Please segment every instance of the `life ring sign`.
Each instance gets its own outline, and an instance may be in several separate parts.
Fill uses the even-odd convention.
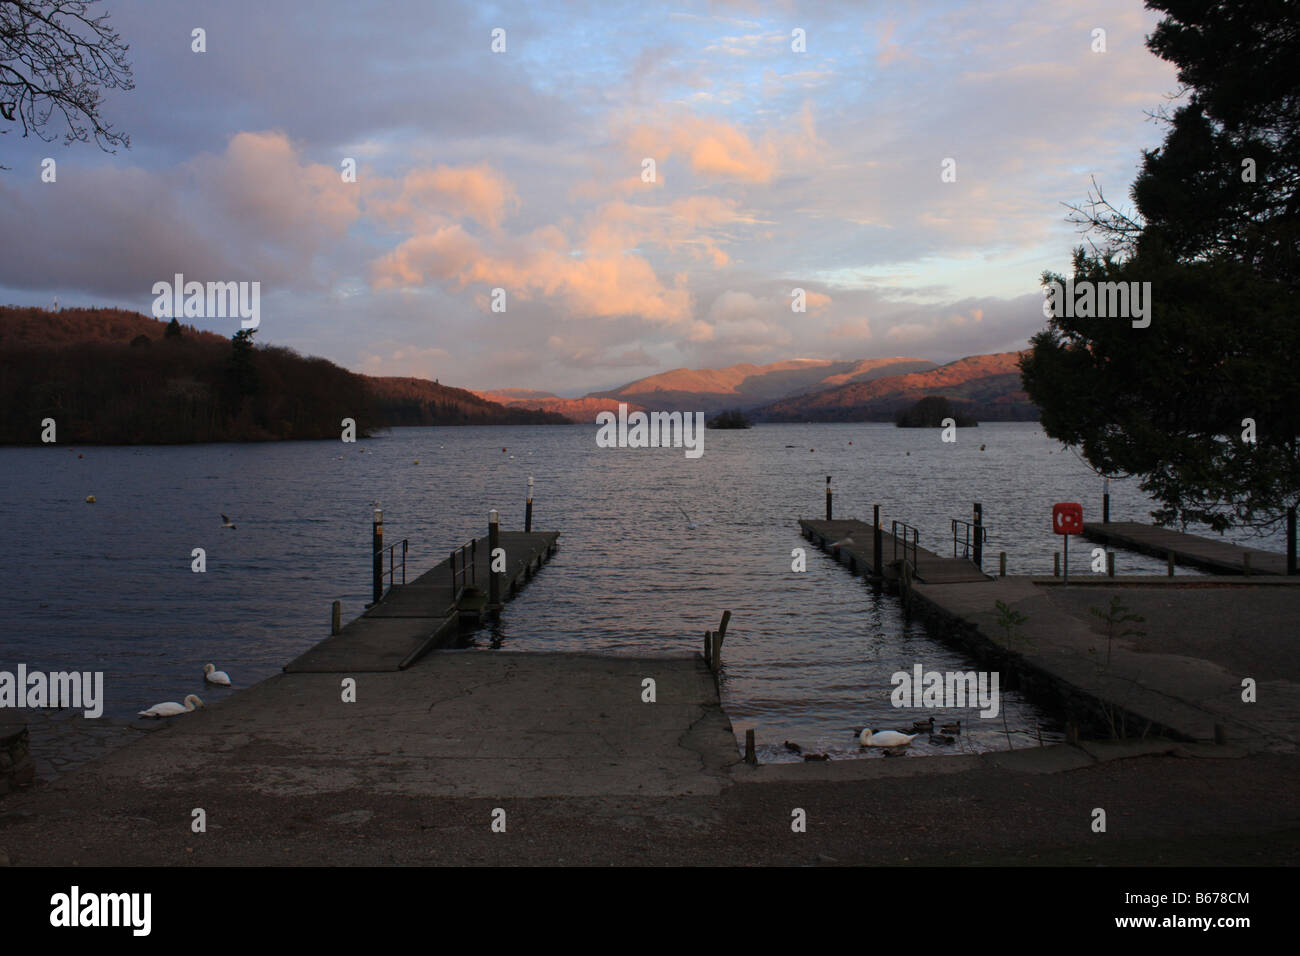
[[[1072,502],[1054,503],[1052,515],[1052,528],[1055,533],[1061,535],[1081,534],[1083,530],[1083,513],[1081,504]]]

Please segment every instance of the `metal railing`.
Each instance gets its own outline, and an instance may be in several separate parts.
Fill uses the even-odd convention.
[[[450,553],[450,563],[452,579],[452,587],[453,603],[458,602],[467,587],[476,586],[476,563],[477,541],[476,538]]]
[[[988,530],[985,526],[959,519],[951,519],[951,524],[953,540],[953,556],[973,560],[977,564],[983,563],[974,556],[982,557],[983,547],[988,541]]]
[[[895,520],[891,522],[891,535],[893,539],[893,559],[898,561],[898,553],[900,540],[903,547],[903,560],[910,568],[913,575],[917,573],[918,532],[916,528],[903,522]],[[902,528],[901,537],[898,531]]]
[[[391,589],[395,583],[395,570],[396,566],[395,551],[399,546],[401,550],[401,559],[400,563],[401,575],[401,583],[406,585],[406,558],[409,547],[409,539],[404,539],[379,551],[375,552],[374,558],[378,560],[382,569],[384,552],[388,553],[388,569],[380,573],[380,582],[387,578],[387,588]]]

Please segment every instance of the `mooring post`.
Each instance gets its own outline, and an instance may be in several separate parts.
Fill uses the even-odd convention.
[[[825,493],[826,497],[826,521],[832,520],[832,497],[831,476],[827,476]]]
[[[336,600],[332,602],[332,613],[331,634],[336,635],[340,633],[341,627],[341,601]]]
[[[1167,551],[1167,575],[1171,577],[1175,575],[1175,557],[1173,551]]]
[[[746,731],[745,757],[744,759],[747,764],[753,765],[757,765],[757,761],[755,740],[755,730],[749,727]]]
[[[982,504],[976,501],[974,504],[974,559],[976,566],[982,570]]]
[[[373,603],[377,603],[381,600],[383,593],[383,511],[377,507],[373,513],[372,538]]]
[[[1110,507],[1109,478],[1104,478],[1103,509],[1103,523],[1109,523],[1110,519]]]
[[[711,658],[714,670],[717,671],[721,664],[721,657],[722,647],[731,614],[731,610],[725,610],[722,616],[719,628],[712,636],[712,651]]]
[[[1006,551],[1001,551],[999,559],[999,577],[1006,577],[1007,559]]]
[[[1107,568],[1107,576],[1113,578],[1115,575],[1115,552],[1110,551],[1106,552]]]
[[[712,670],[712,632],[706,630],[704,637],[703,655],[707,666]]]
[[[873,528],[873,574],[879,578],[883,576],[882,564],[883,558],[883,535],[880,525],[880,507],[877,503],[874,507]]]
[[[489,552],[488,556],[489,566],[489,606],[498,606],[500,602],[500,576],[491,570],[495,553],[499,546],[499,514],[495,508],[489,511]]]
[[[525,532],[531,532],[533,509],[533,492],[534,480],[532,476],[529,476],[527,484],[528,486],[526,503],[525,526]]]
[[[1297,507],[1293,505],[1288,508],[1287,515],[1287,575],[1297,575]]]
[[[454,602],[457,595],[457,574],[456,567],[457,551],[453,549],[450,553],[450,564],[452,583],[452,598]]]

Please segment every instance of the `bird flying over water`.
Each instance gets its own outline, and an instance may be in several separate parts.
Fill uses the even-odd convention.
[[[222,528],[236,529],[236,525],[232,523],[228,516],[224,514],[221,515],[223,521]]]

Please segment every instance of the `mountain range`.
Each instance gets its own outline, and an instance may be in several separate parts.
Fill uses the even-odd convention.
[[[627,403],[630,410],[701,410],[708,414],[739,408],[755,421],[891,421],[896,412],[931,394],[947,397],[954,407],[981,420],[1033,420],[1039,413],[1021,387],[1018,363],[1020,351],[968,357],[942,365],[921,358],[899,357],[845,361],[794,359],[762,365],[744,363],[721,369],[677,369],[643,378],[616,389],[592,392],[580,398],[563,398],[546,392],[522,389],[502,389],[476,392],[483,398],[502,405],[557,413],[577,422],[592,422],[599,411],[616,409],[619,403]]]

